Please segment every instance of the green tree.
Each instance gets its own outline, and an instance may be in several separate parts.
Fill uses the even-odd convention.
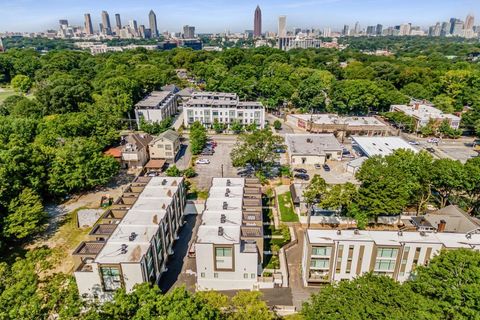
[[[256,168],[260,168],[261,171],[274,162],[279,158],[279,154],[274,151],[277,149],[283,147],[284,140],[283,137],[276,135],[268,128],[260,130],[258,130],[252,133],[244,133],[239,136],[237,144],[234,147],[230,155],[232,159],[232,162],[235,167],[241,167],[249,163]]]
[[[215,131],[218,134],[222,133],[226,128],[226,126],[222,123],[219,122],[218,119],[215,119],[213,124],[212,127]]]
[[[303,304],[301,313],[306,320],[323,319],[403,319],[439,319],[431,311],[431,307],[427,299],[411,291],[407,286],[403,286],[386,276],[377,276],[368,274],[350,281],[343,281],[336,284],[330,284],[320,290],[319,293],[313,294],[308,301]]]
[[[147,123],[143,118],[141,118],[140,123],[140,127],[139,129],[149,134],[154,135],[158,135],[170,129],[171,129],[172,123],[172,118],[170,117],[158,122]]]
[[[28,76],[22,75],[17,75],[12,79],[11,83],[12,87],[17,91],[24,93],[28,92],[32,86],[32,81]]]
[[[230,125],[230,129],[233,133],[238,134],[242,132],[243,130],[243,125],[237,120],[236,120]]]
[[[339,210],[342,214],[346,214],[348,209],[351,205],[355,198],[357,193],[357,187],[351,183],[347,183],[342,185],[334,185],[329,188],[321,200],[319,204],[323,208],[333,210]]]
[[[311,205],[315,204],[320,203],[327,192],[327,185],[325,181],[321,176],[316,174],[312,179],[310,183],[306,189],[304,190],[303,195],[304,198],[306,203],[311,206]]]
[[[196,176],[196,173],[194,168],[192,167],[190,167],[188,168],[184,170],[183,169],[182,175],[186,178],[192,178]]]
[[[42,204],[41,198],[31,189],[25,188],[17,198],[12,200],[8,209],[8,215],[4,220],[3,234],[7,237],[12,237],[16,239],[22,239],[39,232],[43,230],[41,225],[47,215]]]
[[[182,176],[182,172],[174,165],[170,166],[169,166],[165,172],[165,174],[169,177],[178,177]]]
[[[270,311],[266,303],[261,300],[262,293],[255,291],[240,291],[232,298],[231,303],[230,310],[226,319],[233,320],[253,319],[264,320],[272,320],[276,318],[274,313]]]
[[[331,96],[331,105],[329,105],[329,111],[337,112],[341,114],[365,114],[371,111],[376,111],[380,105],[379,96],[381,92],[380,88],[372,81],[366,80],[344,80],[336,82],[333,86]]]
[[[274,129],[277,130],[281,130],[282,126],[282,124],[279,120],[275,120],[273,124]]]
[[[192,154],[196,155],[201,153],[201,152],[205,146],[207,141],[207,132],[205,128],[200,122],[196,121],[191,125],[190,130],[190,145]]]
[[[450,159],[439,159],[435,160],[432,168],[432,187],[437,193],[439,197],[439,201],[442,208],[446,206],[450,197],[452,196],[454,192],[460,191],[465,178],[465,172],[462,165],[459,161],[455,161]]]
[[[438,256],[432,259],[427,267],[420,266],[416,270],[414,279],[411,285],[414,292],[420,294],[429,299],[434,306],[440,310],[439,318],[444,319],[476,319],[480,313],[480,306],[478,302],[480,299],[480,253],[467,249],[456,249],[458,250],[444,251]]]

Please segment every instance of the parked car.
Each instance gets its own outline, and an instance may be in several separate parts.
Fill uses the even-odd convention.
[[[431,153],[435,153],[435,149],[434,149],[430,147],[426,148],[427,151]]]
[[[323,167],[319,164],[316,164],[314,165],[315,169],[319,170]]]
[[[409,141],[409,144],[412,145],[419,145],[421,144],[417,141],[411,140],[413,141]]]
[[[196,164],[210,164],[210,161],[207,159],[198,159],[197,161],[196,159]]]
[[[426,141],[429,143],[438,143],[441,141],[437,138],[431,138]]]
[[[279,148],[277,149],[275,149],[274,152],[277,153],[286,153],[286,150]]]
[[[329,166],[327,164],[323,164],[323,168],[326,172],[330,172],[331,170]]]
[[[296,175],[295,173],[294,178],[302,180],[308,181],[310,177],[309,176],[308,174],[300,173],[297,174]]]
[[[307,170],[302,168],[296,168],[292,171],[304,174],[308,173],[307,172]]]

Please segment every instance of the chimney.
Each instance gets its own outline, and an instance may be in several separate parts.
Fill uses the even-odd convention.
[[[420,104],[421,103],[415,102],[414,107],[415,110],[419,110]]]
[[[438,224],[437,228],[437,232],[445,232],[446,226],[446,221],[442,219]]]

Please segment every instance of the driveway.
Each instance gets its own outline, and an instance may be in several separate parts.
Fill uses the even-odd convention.
[[[193,292],[195,288],[196,279],[195,278],[196,269],[195,258],[189,258],[187,255],[188,249],[190,245],[195,239],[197,230],[201,220],[201,215],[187,215],[185,218],[185,224],[181,229],[178,235],[179,239],[175,241],[173,248],[174,253],[170,258],[167,264],[167,271],[162,276],[160,280],[159,286],[163,293],[167,292],[172,288],[184,286],[189,290]]]
[[[293,301],[293,305],[297,308],[297,312],[301,309],[302,303],[306,301],[310,298],[311,294],[318,292],[320,290],[317,288],[312,288],[304,287],[303,283],[302,274],[302,256],[303,252],[304,232],[303,228],[299,225],[294,226],[298,242],[298,243],[286,251],[286,255],[289,274],[289,284],[292,294]]]

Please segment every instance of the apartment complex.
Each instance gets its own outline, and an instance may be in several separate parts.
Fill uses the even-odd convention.
[[[115,291],[120,288],[125,288],[127,292],[132,290],[134,285],[145,282],[158,283],[162,274],[166,269],[166,265],[169,255],[173,254],[172,247],[179,230],[183,223],[182,218],[186,201],[186,193],[183,178],[161,177],[138,177],[125,191],[122,196],[102,216],[89,234],[90,240],[81,243],[74,252],[75,268],[74,274],[80,295],[88,299],[96,298],[105,301],[111,299]]]
[[[168,91],[153,91],[146,97],[135,105],[135,114],[137,122],[137,126],[140,127],[140,122],[142,118],[147,122],[159,122],[168,118],[172,116],[177,113],[178,109],[177,98],[176,94]]]
[[[451,249],[466,248],[480,251],[480,234],[476,234],[475,229],[468,233],[440,233],[389,231],[327,230],[307,230],[303,249],[302,270],[304,286],[315,286],[325,283],[330,283],[342,280],[350,280],[365,273],[372,272],[376,274],[389,276],[398,281],[402,282],[408,279],[417,266],[426,264],[443,249]]]
[[[265,116],[265,110],[263,105],[259,102],[245,102],[239,101],[237,94],[233,93],[205,92],[193,92],[191,98],[184,106],[184,123],[185,127],[190,126],[193,122],[198,121],[206,126],[210,126],[216,121],[223,124],[229,125],[234,122],[237,121],[244,125],[256,124],[259,128],[264,128]]]
[[[400,112],[405,114],[413,118],[415,122],[415,130],[418,131],[425,126],[431,121],[438,125],[444,121],[447,120],[450,125],[452,129],[458,129],[460,125],[461,118],[457,116],[450,114],[446,114],[442,111],[436,108],[432,105],[418,102],[413,102],[409,105],[392,105],[390,109],[391,112]]]
[[[344,117],[333,114],[316,114],[308,115],[295,114],[287,116],[287,121],[292,124],[309,132],[316,133],[333,133],[340,139],[350,135],[371,136],[383,136],[388,135],[390,131],[389,126],[378,119],[374,117],[357,117],[353,116],[349,117]]]
[[[214,178],[202,217],[202,222],[198,230],[195,246],[197,273],[197,290],[238,290],[242,289],[251,290],[259,287],[258,277],[261,272],[263,257],[263,228],[261,183],[256,179],[230,178]]]

